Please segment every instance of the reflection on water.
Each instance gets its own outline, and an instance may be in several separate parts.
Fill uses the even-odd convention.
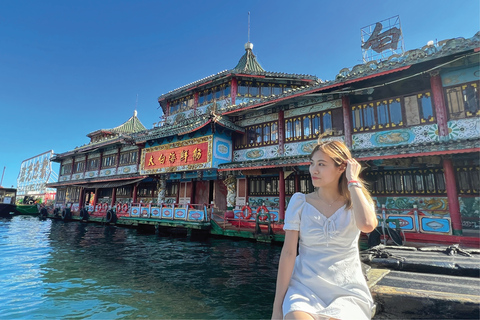
[[[228,239],[209,239],[203,242],[138,233],[133,229],[100,226],[100,225],[47,220],[42,222],[33,217],[18,216],[11,219],[0,220],[0,319],[20,318],[37,319],[54,318],[99,319],[261,319],[270,317],[280,247],[244,241],[235,241]]]

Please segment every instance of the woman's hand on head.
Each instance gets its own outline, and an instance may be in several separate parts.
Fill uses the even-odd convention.
[[[356,180],[356,178],[357,180],[361,170],[361,166],[355,159],[351,158],[351,159],[346,160],[346,172],[345,170],[347,181]]]

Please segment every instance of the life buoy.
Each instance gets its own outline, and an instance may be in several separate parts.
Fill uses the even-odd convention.
[[[258,207],[256,213],[260,221],[266,221],[268,217],[269,210],[264,206],[263,205]],[[263,208],[263,213],[262,211]]]
[[[102,211],[107,211],[108,207],[109,206],[105,203],[103,204],[102,205]]]
[[[96,203],[95,210],[97,212],[99,212],[101,210],[102,206],[99,202],[97,205]]]
[[[117,213],[121,211],[122,206],[119,202],[116,206],[116,211]]]
[[[107,211],[106,218],[106,222],[109,223],[115,223],[117,221],[117,217],[115,213],[111,209]]]
[[[124,203],[126,204],[123,204],[122,208],[122,212],[127,212],[128,210],[128,204]]]
[[[252,215],[252,209],[248,206],[243,206],[241,210],[240,215],[242,219],[249,219]],[[245,215],[245,210],[249,211],[248,212],[247,215]]]

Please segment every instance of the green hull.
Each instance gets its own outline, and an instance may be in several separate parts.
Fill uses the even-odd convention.
[[[16,208],[18,212],[18,214],[29,215],[34,215],[39,214],[39,212],[37,206],[38,205],[17,205]]]

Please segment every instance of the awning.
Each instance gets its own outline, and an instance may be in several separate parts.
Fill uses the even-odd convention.
[[[144,177],[133,180],[126,180],[116,181],[100,182],[94,183],[76,184],[72,185],[76,187],[89,188],[98,188],[96,189],[105,188],[111,188],[123,186],[133,184],[141,181],[145,178],[142,178]]]
[[[82,181],[71,181],[59,182],[47,183],[47,187],[51,188],[66,187],[74,186],[77,187],[98,188],[97,186],[101,185],[114,184],[114,182],[118,186],[125,185],[138,182],[146,178],[148,176],[136,176],[132,177],[121,178],[111,179],[106,179],[94,181]]]

